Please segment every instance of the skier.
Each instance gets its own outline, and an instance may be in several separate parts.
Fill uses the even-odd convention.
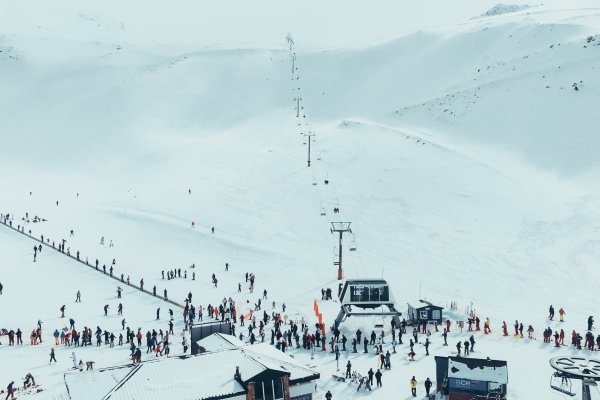
[[[64,318],[64,313],[66,308],[65,305],[62,305],[60,308],[61,314],[61,318]]]
[[[413,397],[416,397],[416,394],[417,382],[415,378],[415,376],[414,375],[410,381],[411,392]]]
[[[160,318],[160,308],[157,308],[156,313],[156,320],[159,320]]]
[[[553,320],[554,314],[554,307],[551,305],[550,304],[549,311],[549,315],[548,319],[551,320]]]
[[[469,341],[467,340],[465,340],[464,345],[464,355],[467,356],[469,355]]]
[[[332,398],[333,398],[331,393],[328,389],[328,391],[325,396],[326,400],[332,400]]]
[[[593,323],[594,321],[593,316],[589,316],[588,319],[588,331],[591,331],[593,328]]]
[[[471,345],[470,347],[470,351],[473,352],[474,350],[474,346],[475,342],[474,337],[472,334],[469,339],[470,345]]]
[[[79,290],[78,289],[76,296],[76,301],[74,302],[81,302],[81,294]]]
[[[460,357],[461,355],[461,342],[459,341],[456,346],[457,350],[457,356]]]
[[[167,291],[168,290],[164,289],[164,299],[167,300],[168,299],[167,295]]]
[[[426,340],[424,344],[426,351],[426,355],[429,355],[428,349],[430,344],[429,338],[426,338]]]
[[[345,378],[351,378],[351,368],[352,366],[350,360],[348,360],[346,367],[346,373]]]
[[[104,308],[104,316],[107,316],[107,312],[108,312],[109,305],[105,305]]]
[[[447,343],[447,331],[445,328],[442,335],[444,339],[444,346],[445,346],[449,345]],[[401,344],[401,339],[400,342]]]

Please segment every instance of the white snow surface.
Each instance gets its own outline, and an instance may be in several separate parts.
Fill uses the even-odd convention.
[[[190,290],[195,305],[218,304],[225,297],[235,298],[241,312],[248,313],[264,290],[269,290],[262,308],[280,312],[284,301],[289,318],[317,322],[311,306],[325,286],[337,292],[336,267],[332,266],[337,237],[329,232],[331,221],[351,221],[357,251],[347,252],[352,236],[344,236],[344,277],[385,279],[390,283],[399,309],[405,313],[408,299],[424,298],[446,307],[443,317],[463,321],[470,306],[492,321],[492,335],[475,334],[475,357],[508,360],[509,399],[563,398],[548,387],[549,357],[583,353],[570,347],[542,344],[541,332],[547,326],[565,330],[567,343],[572,330],[585,334],[587,316],[596,314],[600,258],[600,7],[596,1],[549,1],[521,12],[471,20],[497,4],[488,0],[385,2],[193,2],[188,0],[161,3],[3,0],[0,14],[0,212],[15,214],[14,223],[58,243],[64,237],[72,255],[78,250],[92,263],[97,258],[108,267],[116,259],[115,271],[182,303]],[[7,347],[8,338],[0,336],[0,387],[14,380],[18,386],[28,371],[45,391],[39,393],[19,393],[19,398],[67,398],[63,375],[72,367],[71,352],[99,368],[129,363],[128,347],[56,348],[58,363],[47,365],[53,331],[67,326],[70,317],[78,328],[99,326],[118,335],[125,317],[128,326],[144,331],[167,328],[168,308],[174,308],[177,332],[172,354],[180,354],[181,310],[126,285],[122,300],[116,298],[117,282],[46,247],[33,264],[35,242],[0,225],[0,328],[23,330],[25,347]],[[406,360],[408,336],[392,357],[392,370],[384,371],[383,387],[367,394],[329,377],[342,372],[348,359],[362,373],[377,367],[375,355],[343,353],[337,373],[334,356],[319,351],[313,361],[307,351],[291,349],[290,354],[321,372],[316,399],[331,389],[335,399],[410,397],[409,381],[414,374],[424,395],[424,379],[435,379],[433,355],[452,355],[455,343],[469,335],[453,328],[444,347],[440,333],[432,333],[429,357],[416,345],[416,362]],[[537,341],[502,335],[500,325],[518,320],[535,328]],[[357,327],[369,333],[373,318],[350,319],[341,327],[350,342]],[[327,326],[337,315],[339,303],[318,301]],[[44,343],[29,346],[29,334],[39,319],[43,320]],[[315,132],[311,168],[306,168],[307,147],[300,132]],[[161,271],[181,267],[188,279],[161,280]],[[294,36],[297,69],[292,76],[287,34]],[[250,293],[244,277],[246,272],[256,273],[256,290]],[[48,220],[26,224],[20,217],[37,215]],[[557,310],[555,321],[547,321],[548,305]],[[302,96],[300,118],[296,118],[295,97]],[[559,307],[566,309],[566,323],[557,322]],[[66,304],[66,319],[60,318],[59,306]],[[119,302],[124,306],[124,317],[115,314]],[[74,303],[76,291],[82,291],[82,303]],[[214,272],[219,280],[217,289],[209,279]]]

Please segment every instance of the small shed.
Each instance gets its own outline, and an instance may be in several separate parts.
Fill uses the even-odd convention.
[[[448,395],[448,400],[466,400],[496,398],[491,396],[505,396],[507,392],[508,375],[507,362],[501,360],[481,359],[461,357],[443,357],[435,356],[437,388],[438,392]]]
[[[423,300],[419,300],[416,302],[408,303],[408,318],[413,324],[420,325],[424,323],[432,323],[436,322],[441,325],[442,321],[442,313],[443,307],[434,305],[427,301]]]

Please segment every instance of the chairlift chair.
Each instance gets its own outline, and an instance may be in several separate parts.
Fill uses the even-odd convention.
[[[572,391],[572,383],[570,379],[559,373],[557,371],[551,375],[550,380],[550,386],[552,389],[564,394],[571,396],[575,396],[577,394]]]
[[[350,243],[349,247],[349,251],[356,251],[356,244],[354,234],[353,237]]]

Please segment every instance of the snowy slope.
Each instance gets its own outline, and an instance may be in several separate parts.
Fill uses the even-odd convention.
[[[597,259],[600,254],[598,164],[598,83],[600,10],[582,2],[566,7],[556,2],[517,12],[476,19],[495,2],[465,2],[463,6],[427,15],[421,8],[358,7],[338,16],[339,4],[324,6],[314,25],[294,21],[294,13],[309,13],[303,8],[240,9],[232,16],[220,8],[193,9],[176,30],[171,23],[148,29],[141,20],[160,22],[160,7],[145,9],[140,17],[109,2],[96,10],[65,1],[60,12],[40,9],[26,25],[26,6],[9,1],[13,18],[1,17],[5,28],[0,35],[0,79],[5,95],[0,97],[2,212],[43,216],[48,222],[27,225],[34,235],[66,240],[71,251],[108,265],[116,258],[116,272],[169,291],[171,297],[181,302],[190,289],[203,306],[233,295],[248,310],[265,288],[278,305],[285,301],[289,314],[311,317],[311,303],[323,287],[337,287],[330,221],[351,220],[358,250],[344,255],[346,277],[385,277],[392,285],[400,307],[420,294],[447,307],[454,300],[463,312],[471,303],[481,316],[492,318],[493,337],[477,336],[479,355],[508,359],[510,399],[526,399],[541,390],[547,398],[559,398],[547,389],[549,356],[574,352],[546,347],[538,341],[507,339],[497,335],[502,320],[533,324],[540,337],[549,304],[567,309],[567,331],[584,329],[586,316],[593,315],[598,282]],[[1,269],[0,328],[21,328],[26,336],[41,317],[47,334],[65,324],[58,317],[60,304],[79,323],[119,331],[115,282],[45,249],[33,265],[32,242],[0,226]],[[0,383],[16,380],[32,369],[51,397],[63,394],[62,375],[70,365],[70,350],[58,350],[59,365],[46,366],[49,337],[42,346],[19,349],[0,347],[1,358],[14,366],[14,371],[0,370]],[[166,329],[167,304],[128,289],[124,297],[125,317],[131,327]],[[416,364],[405,362],[403,348],[384,378],[384,389],[372,393],[373,398],[387,398],[394,380],[408,395],[408,381],[413,374],[421,381],[434,375],[433,361],[419,354]],[[328,379],[336,364],[330,355],[319,355],[315,363],[323,375],[319,387],[347,399],[355,389]],[[127,362],[127,349],[78,349],[79,357],[96,360],[98,367]],[[162,281],[161,270],[192,265],[187,280]],[[297,72],[293,77],[285,35],[289,29],[296,40]],[[313,167],[306,169],[306,149],[300,131],[317,133],[312,148]],[[349,355],[362,371],[376,365],[372,356]],[[257,274],[257,291],[250,295],[244,281],[245,271]],[[337,311],[335,304],[323,305],[326,323],[331,323]],[[347,337],[357,327],[371,329],[371,319],[348,324]],[[435,335],[431,353],[448,354],[439,336]],[[293,97],[302,96],[302,118],[295,118]],[[402,11],[403,27],[393,22],[393,10]],[[83,291],[84,303],[73,303],[77,289]],[[116,243],[114,248],[100,245],[101,236]],[[103,317],[102,305],[111,304],[112,316]],[[212,272],[220,279],[218,289],[209,283]],[[163,320],[155,322],[155,308],[162,308]],[[308,354],[296,351],[295,356],[309,363]],[[452,332],[451,345],[465,336]],[[239,281],[245,285],[242,294],[236,294]],[[255,17],[238,21],[244,12]],[[465,317],[452,312],[452,320]]]

